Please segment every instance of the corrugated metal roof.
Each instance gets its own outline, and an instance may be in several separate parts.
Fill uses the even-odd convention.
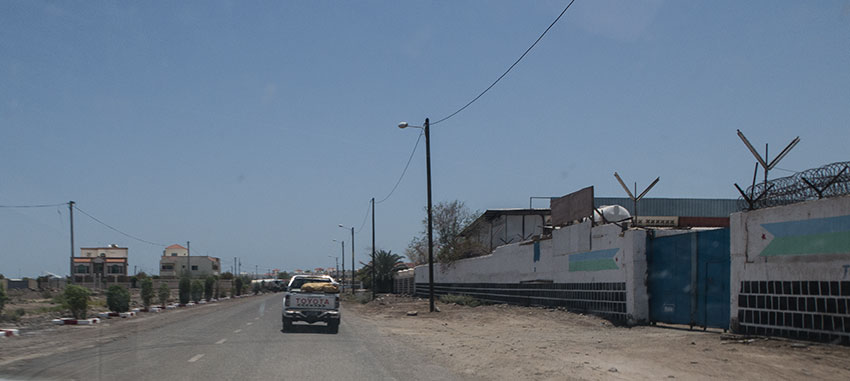
[[[730,214],[741,210],[737,199],[702,199],[680,198],[644,198],[638,202],[638,216],[681,216],[704,217],[728,217]],[[635,215],[634,208],[634,203],[631,199],[623,197],[594,197],[594,206],[599,207],[605,205],[618,205],[622,206],[628,210],[630,214]]]

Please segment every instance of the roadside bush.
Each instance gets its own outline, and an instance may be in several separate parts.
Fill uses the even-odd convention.
[[[178,296],[180,304],[186,304],[190,301],[191,295],[191,281],[188,276],[184,276],[179,280],[178,289]]]
[[[67,285],[64,291],[62,299],[64,307],[70,311],[74,318],[79,319],[85,319],[87,311],[90,293],[87,288],[75,285]]]
[[[210,301],[213,297],[214,288],[215,284],[215,280],[214,276],[209,276],[204,279],[204,299],[208,301]]]
[[[241,295],[242,291],[243,282],[241,277],[237,277],[234,281],[235,293],[233,294],[237,296]]]
[[[201,300],[204,293],[204,284],[198,279],[191,281],[191,299],[196,303]]]
[[[153,283],[151,279],[147,277],[141,279],[141,290],[140,295],[142,299],[143,305],[145,309],[149,308],[152,302],[154,296]]]
[[[440,296],[439,300],[444,303],[448,304],[452,304],[465,305],[471,307],[476,307],[485,303],[480,300],[470,296],[466,295],[458,295],[448,294]]]
[[[164,283],[160,283],[160,286],[158,292],[158,298],[160,305],[165,306],[168,301],[170,294],[170,290],[167,284],[163,282]]]
[[[43,289],[40,294],[43,299],[52,299],[53,297],[51,290],[47,289]]]
[[[2,313],[6,303],[9,299],[6,293],[5,289],[1,283],[0,285],[0,313]]]
[[[254,295],[256,295],[260,292],[261,288],[260,284],[258,283],[254,283],[253,287],[253,291]]]
[[[118,285],[111,285],[106,292],[107,300],[107,306],[111,312],[128,312],[130,305],[130,292],[125,288]]]

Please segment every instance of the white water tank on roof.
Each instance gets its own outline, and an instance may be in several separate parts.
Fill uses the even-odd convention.
[[[617,222],[632,218],[628,210],[622,206],[618,205],[607,205],[597,208],[594,212],[594,222],[599,223],[603,223],[603,221],[612,222]],[[602,216],[600,216],[598,211],[602,211]]]

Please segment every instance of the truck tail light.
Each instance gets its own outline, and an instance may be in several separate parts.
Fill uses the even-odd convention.
[[[285,295],[284,301],[284,305],[285,307],[289,307],[290,303],[290,295]]]
[[[336,295],[335,298],[335,308],[338,309],[340,305],[340,300],[339,295]]]

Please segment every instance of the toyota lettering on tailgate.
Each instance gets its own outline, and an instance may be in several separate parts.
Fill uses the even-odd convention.
[[[326,307],[330,305],[330,300],[326,298],[310,297],[300,297],[296,296],[295,298],[296,306],[301,307]]]

